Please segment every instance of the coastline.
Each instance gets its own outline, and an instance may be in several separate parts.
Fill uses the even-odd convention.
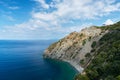
[[[80,73],[83,73],[81,72],[85,69],[81,67],[81,66],[74,62],[73,61],[63,60],[63,61],[68,63],[72,66]]]
[[[66,62],[67,63],[75,69],[78,73],[83,73],[81,72],[85,69],[83,68],[79,65],[76,63],[72,61],[67,60],[63,59],[65,60],[59,59],[58,59],[50,57],[43,55],[44,60],[45,59],[48,59],[57,61]]]

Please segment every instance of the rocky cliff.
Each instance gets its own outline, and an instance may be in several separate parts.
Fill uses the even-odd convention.
[[[112,25],[103,26],[99,27],[103,32],[106,31],[105,35],[101,37],[101,38],[97,43],[93,42],[92,46],[94,53],[94,55],[90,56],[91,52],[90,54],[85,56],[86,57],[91,58],[85,67],[84,71],[75,77],[75,80],[120,80],[120,21]]]
[[[47,58],[57,59],[68,62],[75,67],[78,71],[82,71],[89,62],[91,58],[89,57],[93,55],[94,55],[94,47],[98,44],[96,44],[99,40],[107,31],[105,32],[101,29],[97,27],[93,26],[92,27],[86,28],[82,30],[79,32],[73,32],[71,33],[67,36],[57,42],[56,42],[51,45],[45,50],[44,57]]]

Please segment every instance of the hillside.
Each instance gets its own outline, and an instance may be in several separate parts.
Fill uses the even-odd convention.
[[[94,26],[87,28],[84,29],[79,32],[73,32],[71,33],[67,36],[57,42],[54,43],[48,47],[45,51],[44,57],[47,58],[57,59],[60,60],[65,61],[69,63],[75,67],[78,71],[83,72],[77,76],[76,76],[75,80],[101,80],[99,79],[106,80],[112,80],[117,79],[116,76],[117,78],[120,74],[120,37],[120,22],[117,23],[113,25],[105,26],[98,27]]]
[[[91,50],[93,50],[91,46],[93,42],[97,42],[104,34],[103,32],[102,34],[102,30],[96,27],[89,27],[91,28],[86,28],[82,30],[79,32],[73,32],[71,33],[67,36],[57,42],[54,43],[48,47],[45,51],[44,57],[55,59],[63,60],[64,61],[68,62],[74,66],[77,70],[81,72],[86,64],[84,64],[83,65],[83,61],[84,59],[84,63],[87,63],[89,60],[89,58],[86,59],[85,56],[86,54],[91,53],[90,55],[92,55],[95,53]]]
[[[95,49],[99,47],[99,49],[95,51],[94,58],[95,59],[92,59],[90,64],[87,67],[82,74],[78,75],[75,80],[120,80],[120,22],[119,22],[115,24],[110,26],[104,26],[100,28],[103,30],[109,30],[109,32],[102,37],[98,42],[97,44],[98,44]]]

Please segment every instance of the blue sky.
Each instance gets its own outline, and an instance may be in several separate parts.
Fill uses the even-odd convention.
[[[63,37],[73,31],[79,31],[84,28],[89,26],[96,25],[108,24],[112,24],[118,21],[120,21],[120,0],[0,0],[0,39],[29,39],[27,40],[32,39],[36,40],[41,39],[58,39]]]

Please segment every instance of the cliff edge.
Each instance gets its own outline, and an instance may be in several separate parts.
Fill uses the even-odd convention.
[[[45,50],[44,57],[47,58],[57,59],[68,62],[69,63],[75,67],[79,72],[82,72],[83,70],[90,60],[91,59],[90,56],[94,55],[94,48],[96,44],[99,40],[106,32],[103,32],[100,28],[93,26],[92,27],[86,28],[82,30],[79,32],[73,32],[71,33],[67,36],[57,42],[56,42],[51,45]]]
[[[75,80],[120,80],[120,21],[116,23],[112,25],[111,25],[96,27],[95,26],[87,28],[84,29],[79,32],[73,32],[71,33],[67,36],[57,42],[54,43],[48,47],[45,51],[44,56],[45,58],[49,58],[56,59],[68,62],[69,63],[75,67],[80,73],[80,74],[75,77]]]

